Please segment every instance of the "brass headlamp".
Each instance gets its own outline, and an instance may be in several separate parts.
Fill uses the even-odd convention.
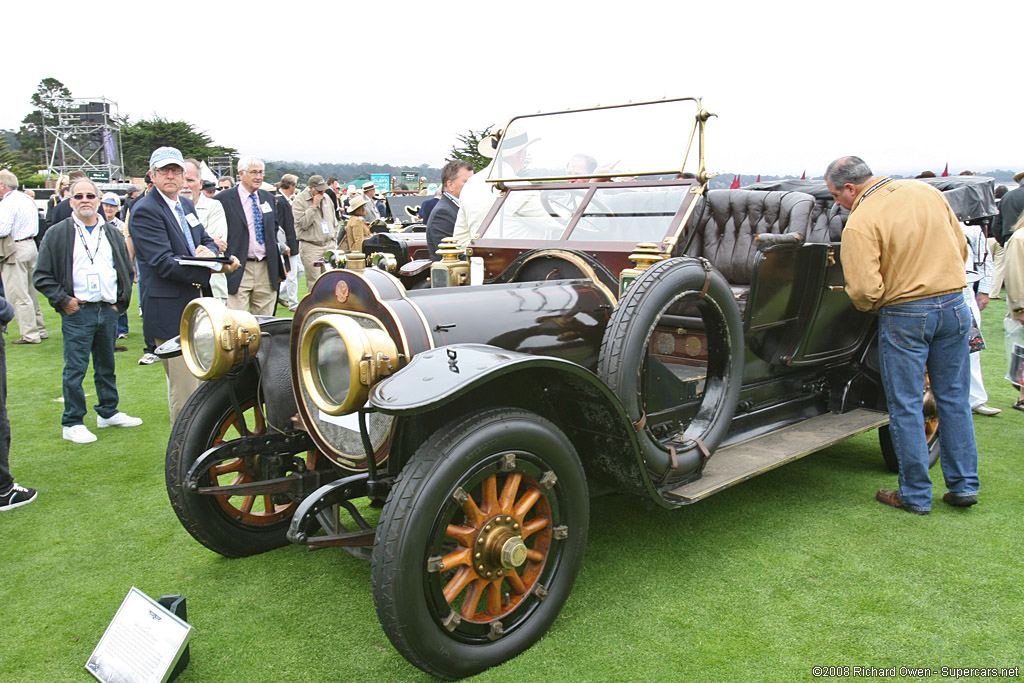
[[[397,370],[399,366],[399,354],[391,337],[382,329],[362,326],[351,316],[339,314],[327,314],[311,322],[304,332],[300,344],[299,364],[302,382],[316,406],[329,415],[342,415],[352,413],[365,404],[369,391],[373,384]]]
[[[254,316],[245,311],[230,309],[216,298],[203,297],[191,301],[185,306],[180,327],[180,335],[183,357],[190,372],[203,381],[223,377],[234,365],[256,355],[261,341],[259,324]]]

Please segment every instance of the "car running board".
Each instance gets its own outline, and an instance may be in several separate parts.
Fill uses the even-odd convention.
[[[857,434],[886,425],[889,421],[888,413],[864,409],[856,409],[843,414],[824,414],[773,432],[718,449],[708,464],[701,478],[664,494],[666,501],[682,505],[691,504],[753,477],[833,445]]]

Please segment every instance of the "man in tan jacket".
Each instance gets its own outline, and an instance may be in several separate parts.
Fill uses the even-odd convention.
[[[948,492],[942,498],[949,506],[966,507],[978,502],[977,454],[969,396],[970,375],[968,338],[972,316],[964,296],[967,243],[956,217],[942,193],[919,181],[875,177],[862,159],[851,156],[832,161],[825,173],[828,188],[837,203],[851,212],[842,236],[842,257],[847,292],[857,309],[879,313],[878,338],[880,372],[890,415],[890,433],[899,464],[899,490],[881,489],[876,496],[879,502],[917,514],[927,514],[931,507],[931,483],[928,473],[929,456],[923,421],[923,389],[927,370],[938,409],[942,468]]]
[[[299,254],[306,274],[308,291],[322,273],[321,268],[313,265],[317,260],[322,259],[326,251],[335,247],[335,235],[337,231],[337,218],[333,205],[326,194],[328,185],[322,176],[314,175],[309,178],[307,188],[295,197],[291,207],[295,222],[295,230],[299,243]]]

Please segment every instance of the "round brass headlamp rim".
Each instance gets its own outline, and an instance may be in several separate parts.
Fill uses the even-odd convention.
[[[246,346],[250,357],[255,356],[259,349],[261,340],[259,323],[253,315],[245,311],[230,309],[219,300],[212,297],[200,297],[189,302],[183,312],[180,327],[180,340],[182,351],[182,356],[189,371],[200,380],[210,380],[220,378],[227,374],[234,365],[242,360]],[[214,356],[209,367],[204,369],[196,359],[194,346],[192,342],[193,322],[193,312],[200,307],[209,318],[212,326],[214,338]],[[225,349],[222,334],[227,329],[231,330],[230,339],[231,348]],[[248,330],[247,343],[241,343],[239,336],[239,330]]]
[[[353,413],[366,402],[370,388],[361,384],[359,380],[359,363],[368,346],[367,340],[362,327],[348,316],[341,314],[329,314],[312,321],[304,330],[300,343],[299,368],[303,383],[308,394],[318,408],[329,415],[338,416]],[[349,387],[343,402],[337,403],[324,396],[311,359],[313,341],[316,337],[319,330],[324,327],[329,327],[341,338],[346,348],[349,371]]]

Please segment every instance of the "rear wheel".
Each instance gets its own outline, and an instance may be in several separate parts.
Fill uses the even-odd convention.
[[[392,643],[412,664],[433,675],[453,679],[471,675],[510,659],[532,645],[547,631],[565,602],[579,570],[588,527],[588,497],[584,472],[570,440],[552,423],[531,412],[507,407],[476,412],[439,430],[407,462],[382,511],[373,557],[374,601],[381,624]]]
[[[939,422],[937,408],[931,388],[930,383],[926,377],[923,406],[925,434],[929,453],[929,469],[940,459]],[[891,472],[898,473],[899,465],[892,439],[889,426],[885,425],[878,430],[880,447],[886,468]]]

